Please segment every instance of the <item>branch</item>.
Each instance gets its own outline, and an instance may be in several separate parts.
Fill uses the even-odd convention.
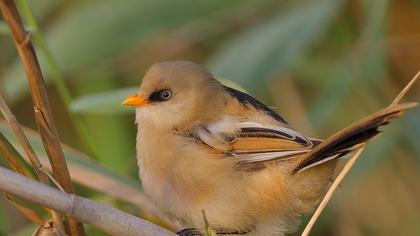
[[[43,77],[29,34],[24,28],[23,24],[13,0],[0,0],[0,8],[3,16],[9,27],[26,72],[35,109],[41,114],[36,116],[36,120],[39,128],[42,140],[50,161],[54,177],[67,193],[74,193],[74,189],[72,185],[70,176],[58,138],[58,134],[52,114],[48,99]],[[69,219],[69,227],[70,235],[75,236],[80,235],[84,235],[84,231],[81,225],[76,221],[70,218]],[[42,128],[39,123],[44,123],[48,125],[48,129]]]
[[[71,194],[65,193],[41,183],[27,178],[3,167],[0,167],[0,190],[10,193],[37,204],[45,206],[75,217],[81,221],[102,230],[111,235],[139,236],[137,235],[153,236],[157,235],[162,236],[176,236],[176,234],[151,223],[111,207],[97,203],[88,199]]]

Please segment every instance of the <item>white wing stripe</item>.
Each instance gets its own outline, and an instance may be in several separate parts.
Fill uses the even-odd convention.
[[[283,157],[299,155],[297,154],[303,154],[309,151],[309,149],[305,149],[303,150],[297,150],[283,151],[268,153],[262,153],[246,154],[230,153],[235,157],[240,157],[240,162],[252,163],[255,162],[262,162]]]
[[[231,116],[226,116],[218,121],[211,124],[204,128],[200,128],[196,130],[196,133],[201,140],[207,144],[232,156],[238,158],[239,162],[246,163],[263,162],[281,158],[286,160],[288,156],[292,157],[293,156],[306,153],[313,148],[313,144],[307,137],[292,129],[280,126],[264,125],[258,122],[240,121],[236,118]],[[241,131],[241,129],[260,129],[263,131],[248,131],[248,135],[250,133],[264,133],[264,129],[267,134],[271,133],[276,134],[285,139],[295,141],[301,140],[300,143],[305,145],[304,147],[292,150],[288,149],[281,149],[281,147],[277,150],[247,151],[242,152],[238,151],[237,152],[229,150],[230,144],[225,137],[237,137],[247,132]],[[230,140],[234,142],[234,139]]]

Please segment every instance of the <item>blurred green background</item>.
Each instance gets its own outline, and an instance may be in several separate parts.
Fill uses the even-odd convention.
[[[202,0],[127,0],[123,1],[111,0],[31,0],[28,5],[38,25],[24,12],[25,23],[31,32],[48,86],[49,94],[62,142],[79,151],[66,148],[66,154],[79,194],[153,220],[130,191],[140,194],[135,155],[135,130],[133,110],[120,105],[122,99],[134,91],[148,67],[156,61],[171,59],[186,59],[207,65],[216,76],[240,85],[247,91],[271,106],[299,130],[310,136],[324,138],[353,121],[389,104],[398,93],[420,68],[420,0],[308,0],[304,1]],[[420,121],[420,109],[415,109],[385,129],[386,133],[372,142],[334,197],[315,226],[312,235],[420,235]],[[4,95],[21,123],[27,127],[36,129],[26,78],[12,40],[4,21],[0,21],[0,92]],[[29,222],[4,199],[0,199],[0,235],[30,235],[36,226]],[[405,100],[420,101],[420,87],[417,83]],[[43,152],[38,136],[30,132],[31,141],[41,156]],[[0,131],[14,139],[4,123],[0,123]],[[104,234],[88,227],[91,236]],[[19,0],[20,9],[25,12],[25,1]],[[5,165],[4,159],[0,158],[0,164]]]

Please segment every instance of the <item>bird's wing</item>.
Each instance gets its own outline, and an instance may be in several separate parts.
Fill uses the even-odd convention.
[[[275,161],[288,160],[302,154],[306,153],[313,148],[314,144],[320,143],[318,140],[311,140],[298,132],[290,128],[278,126],[266,125],[257,122],[241,121],[231,118],[225,118],[204,127],[199,127],[194,132],[194,137],[204,144],[208,146],[216,151],[221,152],[228,156],[237,158],[240,164],[254,163],[258,163],[270,161]]]

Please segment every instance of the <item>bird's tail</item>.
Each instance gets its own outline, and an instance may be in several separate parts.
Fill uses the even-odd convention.
[[[399,104],[391,105],[373,114],[350,125],[338,132],[319,144],[313,149],[305,155],[305,156],[293,171],[293,173],[297,173],[329,161],[343,156],[351,152],[356,149],[361,145],[367,142],[380,133],[379,127],[388,124],[390,119],[401,116],[405,110],[415,107],[418,103],[405,103],[403,104]]]

